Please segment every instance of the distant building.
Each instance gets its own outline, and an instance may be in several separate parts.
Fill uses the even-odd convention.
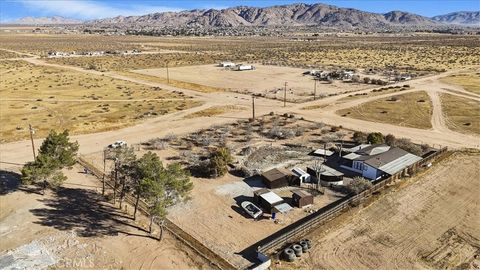
[[[237,65],[234,63],[229,61],[226,61],[219,63],[219,66],[222,67],[234,67]]]
[[[392,175],[403,170],[421,159],[422,158],[396,147],[391,147],[384,144],[378,144],[376,145],[371,145],[361,148],[342,157],[346,163],[340,166],[342,167],[360,174],[364,177],[371,180],[376,180],[388,175]]]
[[[241,71],[250,70],[254,70],[255,68],[255,67],[251,65],[247,65],[240,64],[236,65],[234,70]]]

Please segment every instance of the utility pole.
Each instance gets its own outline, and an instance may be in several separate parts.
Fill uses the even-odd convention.
[[[314,91],[313,100],[316,100],[316,90],[317,80],[318,79],[314,78]]]
[[[284,91],[284,107],[286,107],[286,100],[287,86],[287,82],[285,82]]]
[[[255,96],[252,95],[252,120],[255,121]]]
[[[166,62],[166,66],[167,78],[167,84],[169,84],[169,73],[168,62]]]
[[[36,159],[35,147],[34,144],[33,135],[35,131],[34,130],[31,125],[32,124],[29,124],[29,128],[31,143],[32,149],[34,160]]]

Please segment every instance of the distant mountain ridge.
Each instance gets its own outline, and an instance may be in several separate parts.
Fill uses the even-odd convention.
[[[83,23],[83,21],[59,16],[53,16],[51,17],[27,17],[21,18],[10,23],[12,23],[12,24],[33,25],[43,25],[64,24],[78,24]]]
[[[325,26],[362,27],[372,27],[392,25],[434,25],[438,23],[426,17],[411,13],[400,11],[394,11],[383,14],[374,13],[348,8],[340,8],[335,6],[323,4],[302,4],[279,5],[263,8],[243,6],[228,8],[220,10],[212,9],[205,10],[199,9],[177,12],[170,12],[154,13],[141,16],[121,16],[110,18],[91,21],[86,23],[93,24],[135,24],[159,26],[192,26],[215,27],[260,26],[299,26],[320,25]]]
[[[454,12],[443,15],[439,15],[431,18],[435,21],[452,24],[469,25],[475,25],[480,26],[480,11],[461,11],[459,12]]]

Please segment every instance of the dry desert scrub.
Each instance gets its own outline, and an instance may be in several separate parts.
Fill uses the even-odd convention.
[[[441,100],[443,109],[446,119],[447,126],[451,129],[463,133],[471,133],[475,134],[480,135],[480,102],[475,100],[469,99],[448,94],[441,94]]]
[[[452,75],[441,79],[439,79],[443,82],[451,84],[458,85],[462,87],[466,90],[476,94],[480,94],[480,72],[475,72],[477,73],[464,73]]]
[[[417,92],[396,95],[386,98],[381,98],[350,108],[337,111],[337,114],[347,117],[369,121],[373,121],[385,123],[402,126],[426,129],[431,128],[431,123],[432,107],[431,102],[427,94],[423,91],[419,91]]]
[[[124,127],[145,119],[193,107],[201,104],[182,94],[171,93],[154,87],[148,87],[134,83],[91,74],[87,74],[56,68],[35,66],[23,61],[5,61],[0,61],[0,92],[1,96],[0,105],[0,120],[2,124],[0,132],[1,141],[10,141],[28,138],[27,124],[32,124],[37,131],[37,136],[43,136],[52,128],[62,129],[66,128],[71,130],[73,134],[103,131]]]

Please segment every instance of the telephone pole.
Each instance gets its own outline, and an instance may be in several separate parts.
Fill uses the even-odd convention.
[[[255,121],[255,96],[252,95],[252,120]]]
[[[317,86],[316,88],[317,83],[317,79],[315,77],[314,79],[314,91],[313,100],[316,100],[316,90]]]
[[[287,82],[285,82],[284,91],[284,107],[286,107],[286,100],[287,86]]]
[[[167,78],[167,84],[169,84],[169,71],[168,62],[166,62],[166,66]]]
[[[32,124],[29,124],[29,128],[31,143],[32,149],[34,160],[36,159],[35,147],[34,144],[33,135],[35,131],[34,130],[31,125]]]

